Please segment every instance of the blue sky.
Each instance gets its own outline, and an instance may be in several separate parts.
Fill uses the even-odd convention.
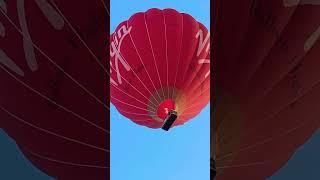
[[[183,180],[210,180],[209,176],[210,166],[209,162],[210,154],[210,118],[209,104],[198,117],[182,126],[174,128],[167,132],[160,129],[151,129],[137,125],[120,115],[115,108],[111,105],[111,180]],[[113,32],[119,23],[127,19],[133,14],[142,10],[142,12],[154,7],[161,9],[166,8],[172,8],[190,14],[197,20],[204,24],[208,29],[210,22],[210,11],[209,0],[188,1],[188,3],[182,3],[181,1],[163,0],[159,1],[141,0],[129,1],[131,0],[111,0],[111,27],[110,31]]]

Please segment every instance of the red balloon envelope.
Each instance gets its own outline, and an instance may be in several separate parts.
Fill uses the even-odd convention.
[[[214,37],[215,74],[216,112],[215,121],[212,125],[212,146],[212,156],[216,160],[217,176],[218,180],[240,179],[266,179],[282,167],[299,147],[319,128],[319,120],[320,114],[317,108],[320,104],[320,75],[319,71],[320,61],[320,5],[319,1],[256,0],[234,1],[214,1],[217,19],[216,24],[216,33]]]
[[[108,101],[107,68],[100,64],[106,64],[106,47],[105,36],[108,29],[106,22],[107,13],[101,0],[92,1],[92,0],[79,1],[75,4],[68,1],[56,0],[54,4],[45,0],[25,1],[21,0],[0,2],[0,80],[1,84],[0,97],[0,125],[17,143],[23,152],[31,162],[50,176],[60,179],[107,179],[109,175],[109,135],[107,131],[109,124],[107,110],[105,105]],[[81,37],[87,47],[78,39],[77,34]],[[105,61],[94,59],[92,54]]]
[[[209,44],[209,34],[206,28],[189,15],[184,13],[180,13],[172,9],[151,9],[146,12],[134,14],[130,19],[119,24],[114,33],[111,36],[110,41],[110,89],[111,101],[120,113],[134,122],[138,124],[152,128],[158,128],[162,126],[164,119],[170,110],[175,110],[178,115],[178,119],[174,122],[174,126],[183,124],[197,115],[209,101],[210,87],[209,69],[210,71]]]

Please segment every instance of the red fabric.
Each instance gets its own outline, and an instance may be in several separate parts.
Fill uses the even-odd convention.
[[[309,137],[319,128],[319,112],[316,108],[320,106],[319,66],[320,38],[315,35],[320,33],[320,5],[312,4],[301,1],[301,6],[283,4],[290,1],[271,1],[267,0],[253,1],[215,1],[219,12],[216,27],[214,54],[216,58],[215,71],[217,88],[230,94],[242,115],[238,119],[241,125],[240,136],[240,148],[234,149],[235,158],[230,162],[223,162],[228,152],[217,157],[220,170],[217,166],[219,173],[217,180],[244,179],[257,180],[266,179],[282,167],[299,147],[306,142]],[[235,137],[225,137],[224,142],[233,142]],[[313,35],[314,43],[309,46]]]
[[[0,21],[5,29],[5,35],[0,38],[0,48],[21,70],[16,72],[4,63],[0,61],[0,80],[1,84],[0,95],[0,126],[15,140],[26,156],[35,165],[50,176],[59,179],[107,179],[109,175],[109,168],[84,167],[76,164],[96,166],[108,166],[109,160],[109,134],[85,121],[80,116],[104,129],[108,129],[109,125],[107,109],[68,77],[66,72],[101,101],[106,104],[108,100],[107,74],[98,64],[86,48],[70,28],[67,22],[52,24],[36,2],[51,2],[49,1],[6,1],[7,14],[20,30],[22,26],[18,18],[17,2],[25,2],[21,7],[25,12],[26,24],[32,40],[53,62],[39,52],[35,47],[33,51],[23,50],[23,37],[6,18],[1,12]],[[100,0],[89,0],[73,2],[60,0],[54,0],[56,5],[80,35],[95,55],[99,57],[102,64],[106,65],[106,52],[107,48],[105,36],[108,29],[106,21],[107,14]],[[38,67],[32,70],[28,64],[25,54],[34,52]],[[106,149],[105,151],[63,138],[56,136],[58,135]],[[50,102],[43,95],[69,110],[65,110]],[[53,63],[59,65],[66,73],[58,69]],[[45,12],[55,12],[59,14],[57,10],[53,11],[48,8]],[[54,18],[63,19],[61,16],[53,15]],[[46,7],[55,8],[52,4]],[[70,111],[78,114],[79,116],[74,115]],[[35,91],[37,91],[43,96],[38,95]],[[107,66],[103,68],[108,70]]]
[[[134,122],[152,128],[158,128],[162,126],[163,117],[158,117],[157,113],[151,112],[157,110],[161,102],[167,99],[173,99],[178,112],[178,118],[174,125],[179,125],[184,123],[197,115],[205,105],[209,102],[210,86],[209,76],[206,76],[210,69],[209,58],[209,35],[207,29],[188,14],[180,13],[172,9],[151,9],[146,12],[137,13],[124,22],[120,23],[110,39],[111,43],[110,60],[111,82],[114,81],[110,87],[111,101],[115,106],[119,112]],[[157,99],[157,102],[153,102],[152,109],[148,109],[148,105],[152,103],[152,99]],[[177,103],[177,97],[183,95],[184,97]],[[178,92],[173,94],[173,87]],[[121,84],[118,78],[118,76],[121,80]],[[160,118],[158,121],[154,118]]]

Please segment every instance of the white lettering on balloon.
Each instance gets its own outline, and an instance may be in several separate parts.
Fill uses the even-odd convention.
[[[207,33],[207,34],[204,40],[203,36],[203,32],[200,28],[197,34],[196,33],[196,38],[199,38],[199,43],[197,52],[197,56],[199,56],[203,50],[206,45],[207,45],[206,50],[206,52],[208,52],[210,47],[209,48],[210,43],[209,45],[208,41],[209,43],[210,33]]]
[[[199,39],[199,43],[197,53],[197,57],[200,56],[201,52],[203,52],[204,48],[206,47],[205,51],[208,52],[210,49],[210,45],[209,41],[210,35],[209,31],[204,39],[203,31],[200,28],[198,32],[195,37]],[[199,59],[198,62],[198,64],[210,64],[210,59]],[[210,72],[210,70],[205,74],[205,78],[207,78],[209,76]]]
[[[25,11],[24,0],[17,0],[17,6],[18,18],[23,36],[23,44],[24,52],[27,63],[29,67],[32,71],[36,71],[38,69],[38,65],[36,59],[32,40],[28,29]],[[63,19],[46,0],[34,0],[42,12],[51,24],[56,30],[61,30],[65,24]],[[8,68],[16,73],[21,76],[24,76],[24,72],[10,59],[2,49],[0,49],[0,62]],[[6,16],[7,12],[7,6],[4,0],[0,0],[0,9],[2,13]],[[5,38],[5,28],[0,21],[0,36]]]
[[[304,45],[304,48],[305,52],[309,51],[313,46],[320,38],[320,26],[319,26],[316,31],[313,32],[306,41]]]
[[[0,37],[2,37],[2,39],[5,35],[5,29],[2,23],[0,21]]]
[[[320,5],[320,0],[283,0],[283,3],[285,7],[291,7],[303,5]],[[311,49],[316,42],[320,39],[320,25],[309,37],[306,41],[304,45],[304,51],[307,52]]]
[[[4,0],[0,0],[0,8],[6,13],[7,13],[7,9],[6,2]]]
[[[210,64],[210,59],[199,59],[198,64]],[[207,78],[210,74],[210,70],[205,74],[205,78]]]
[[[301,5],[320,5],[320,0],[283,0],[283,3],[285,7],[289,7]]]
[[[113,40],[110,45],[110,56],[113,57],[114,57],[114,62],[113,64],[110,60],[110,82],[115,85],[122,84],[122,80],[119,68],[119,61],[126,70],[128,71],[131,69],[129,65],[125,60],[121,54],[121,45],[123,40],[130,32],[132,28],[131,25],[128,29],[126,26],[127,25],[123,25],[118,31],[113,34]],[[111,77],[112,69],[116,69],[115,70],[117,74],[117,82]],[[112,66],[115,65],[115,68]]]

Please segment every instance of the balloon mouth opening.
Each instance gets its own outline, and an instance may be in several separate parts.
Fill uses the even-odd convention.
[[[170,111],[175,111],[175,104],[173,99],[166,99],[160,103],[157,109],[157,115],[159,118],[164,120],[166,118]]]

